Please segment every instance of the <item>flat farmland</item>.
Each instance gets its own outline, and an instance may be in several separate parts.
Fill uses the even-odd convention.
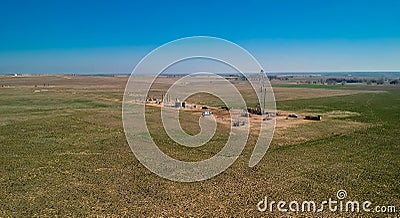
[[[301,216],[297,213],[267,212],[262,213],[257,210],[257,203],[266,196],[276,201],[307,200],[321,201],[336,197],[336,192],[341,189],[347,190],[348,198],[363,201],[368,200],[380,205],[397,205],[400,212],[400,146],[399,141],[400,91],[391,89],[336,90],[308,88],[274,87],[278,110],[284,114],[295,113],[301,115],[322,115],[322,121],[307,121],[300,119],[288,119],[284,116],[277,118],[277,128],[269,150],[260,163],[251,169],[247,165],[253,150],[257,134],[252,133],[242,154],[232,166],[222,174],[205,181],[193,183],[178,183],[163,179],[147,170],[135,157],[126,141],[122,124],[121,105],[127,77],[52,75],[26,77],[0,77],[0,187],[0,217],[54,216],[93,217],[146,216],[150,217],[171,216],[233,216],[237,217],[282,216]],[[227,140],[230,125],[219,125],[216,136],[206,146],[191,148],[180,146],[168,139],[159,120],[159,108],[149,107],[147,111],[149,131],[164,152],[178,159],[194,161],[212,157]],[[198,114],[184,111],[180,117],[184,129],[192,135],[198,132]],[[165,78],[156,82],[152,95],[158,96],[176,80],[172,78]],[[219,104],[218,100],[204,96],[193,96],[193,102]],[[323,210],[318,216],[334,216],[338,214]],[[239,82],[239,91],[248,92]],[[301,213],[302,216],[314,216],[314,213]],[[342,216],[354,216],[350,212]],[[364,217],[371,214],[359,213]]]

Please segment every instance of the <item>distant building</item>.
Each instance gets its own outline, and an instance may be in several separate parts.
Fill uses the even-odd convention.
[[[175,107],[178,108],[185,108],[186,104],[186,102],[185,101],[181,101],[178,99],[176,99],[175,103]]]

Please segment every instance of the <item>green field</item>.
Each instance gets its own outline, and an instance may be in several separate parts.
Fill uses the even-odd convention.
[[[347,190],[349,200],[371,201],[376,205],[396,205],[397,213],[371,215],[375,216],[398,216],[400,211],[400,125],[400,90],[383,92],[319,98],[277,101],[278,110],[293,111],[310,111],[321,113],[340,110],[356,112],[360,115],[336,119],[342,119],[366,123],[369,127],[345,133],[333,133],[329,136],[310,138],[304,142],[280,145],[274,140],[263,160],[252,169],[247,166],[256,138],[251,136],[243,153],[227,171],[209,180],[193,183],[179,183],[166,180],[152,173],[136,160],[126,141],[121,119],[121,102],[103,100],[109,98],[123,99],[121,90],[80,89],[72,91],[68,89],[51,89],[45,92],[33,93],[33,88],[0,88],[0,189],[0,217],[63,216],[83,217],[108,216],[184,216],[238,216],[242,217],[273,216],[315,216],[313,213],[262,213],[257,211],[256,204],[266,196],[278,201],[305,200],[321,201],[336,197],[336,192],[341,189]],[[150,129],[157,142],[162,143],[161,149],[173,157],[188,160],[204,159],[215,154],[226,139],[228,129],[222,126],[210,145],[194,149],[178,146],[168,140],[155,113],[148,113]],[[187,113],[180,118],[187,124],[186,130],[196,133],[198,128],[189,128],[199,120],[191,114]],[[325,210],[317,216],[338,216]],[[319,128],[307,129],[318,135]],[[350,213],[343,213],[339,216],[356,216]],[[361,212],[359,216],[372,216]]]
[[[293,88],[312,88],[329,89],[347,89],[351,88],[355,86],[361,86],[361,84],[353,85],[339,85],[341,84],[335,85],[331,85],[313,84],[293,84],[285,83],[283,84],[275,84],[274,86],[278,87]]]

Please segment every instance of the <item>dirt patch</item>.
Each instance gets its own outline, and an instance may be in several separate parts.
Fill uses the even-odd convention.
[[[324,112],[324,116],[331,118],[343,118],[356,116],[360,116],[361,114],[357,112],[345,111],[333,111],[325,113]]]
[[[348,134],[355,131],[360,129],[369,127],[371,125],[364,123],[351,121],[337,120],[324,120],[322,121],[310,121],[303,124],[305,125],[295,125],[288,127],[283,127],[278,124],[275,130],[274,138],[272,143],[276,145],[281,146],[293,144],[297,144],[312,140],[320,139],[332,135],[337,135]]]
[[[347,134],[363,128],[369,127],[371,124],[345,120],[340,120],[337,118],[342,118],[361,115],[359,113],[348,111],[333,111],[321,114],[323,118],[319,121],[308,120],[302,119],[308,114],[304,112],[296,113],[299,118],[291,118],[287,116],[293,112],[284,111],[278,111],[275,116],[270,117],[271,119],[275,119],[276,123],[274,135],[272,144],[281,146],[299,143],[331,136],[332,135],[336,135]],[[228,125],[226,126],[232,125],[231,122],[229,111],[213,107],[208,107],[219,124]],[[252,134],[257,134],[260,130],[261,122],[272,122],[271,120],[267,121],[263,120],[264,116],[253,114],[250,115],[249,119]],[[182,110],[192,112],[193,115],[200,116],[202,110],[198,109],[180,109]],[[148,106],[159,107],[163,106],[159,104],[148,104]]]

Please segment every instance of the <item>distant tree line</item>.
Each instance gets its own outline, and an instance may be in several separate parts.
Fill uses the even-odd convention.
[[[399,85],[400,83],[400,79],[396,79],[378,78],[326,78],[328,79],[306,80],[302,80],[297,82],[297,83],[304,84],[325,84],[332,85],[341,84],[343,85],[347,83],[351,84],[352,83],[365,83],[368,85],[376,84],[379,85],[387,84],[394,85]],[[288,80],[289,77],[280,77],[272,76],[271,75],[270,80],[274,79],[277,80]]]

